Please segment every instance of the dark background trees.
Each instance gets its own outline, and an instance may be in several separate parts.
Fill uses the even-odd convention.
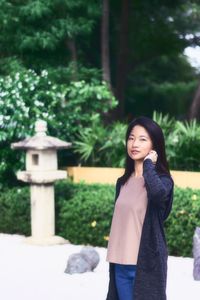
[[[118,101],[118,107],[110,113],[109,120],[119,120],[129,119],[137,115],[144,114],[150,116],[155,109],[164,113],[168,113],[180,119],[199,117],[199,95],[198,91],[199,75],[197,71],[191,67],[182,53],[187,46],[199,45],[200,1],[177,1],[157,0],[150,1],[130,0],[75,0],[31,0],[27,1],[21,0],[0,0],[0,72],[1,76],[22,70],[30,68],[37,72],[47,69],[55,82],[66,83],[82,79],[89,81],[94,78],[105,80]]]

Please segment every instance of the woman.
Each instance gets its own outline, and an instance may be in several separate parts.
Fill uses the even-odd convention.
[[[168,255],[163,225],[171,210],[173,198],[173,181],[170,174],[165,152],[165,143],[163,133],[158,124],[152,120],[146,117],[139,117],[131,122],[128,127],[126,134],[126,159],[124,175],[118,179],[116,185],[115,206],[108,245],[107,258],[110,276],[108,293],[106,300],[166,300],[167,257]]]

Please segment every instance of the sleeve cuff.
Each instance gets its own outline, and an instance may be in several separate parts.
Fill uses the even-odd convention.
[[[144,160],[143,163],[143,170],[150,169],[148,168],[153,168],[153,170],[155,166],[150,158],[148,158]]]

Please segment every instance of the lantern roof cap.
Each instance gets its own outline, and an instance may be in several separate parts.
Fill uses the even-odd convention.
[[[66,142],[54,137],[46,135],[47,127],[47,122],[42,120],[38,120],[35,124],[35,130],[36,134],[32,137],[29,137],[21,141],[14,143],[11,144],[11,148],[14,149],[29,149],[36,150],[55,149],[65,149],[71,147],[72,144],[70,142]]]

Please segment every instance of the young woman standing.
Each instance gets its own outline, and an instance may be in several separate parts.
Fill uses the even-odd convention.
[[[108,244],[107,259],[109,263],[109,271],[110,275],[108,292],[106,300],[166,300],[167,258],[168,254],[163,225],[171,210],[173,198],[173,181],[170,175],[168,164],[166,159],[165,144],[163,133],[159,125],[148,117],[139,117],[131,122],[128,127],[126,134],[126,159],[124,175],[118,179],[116,185],[115,206]]]

